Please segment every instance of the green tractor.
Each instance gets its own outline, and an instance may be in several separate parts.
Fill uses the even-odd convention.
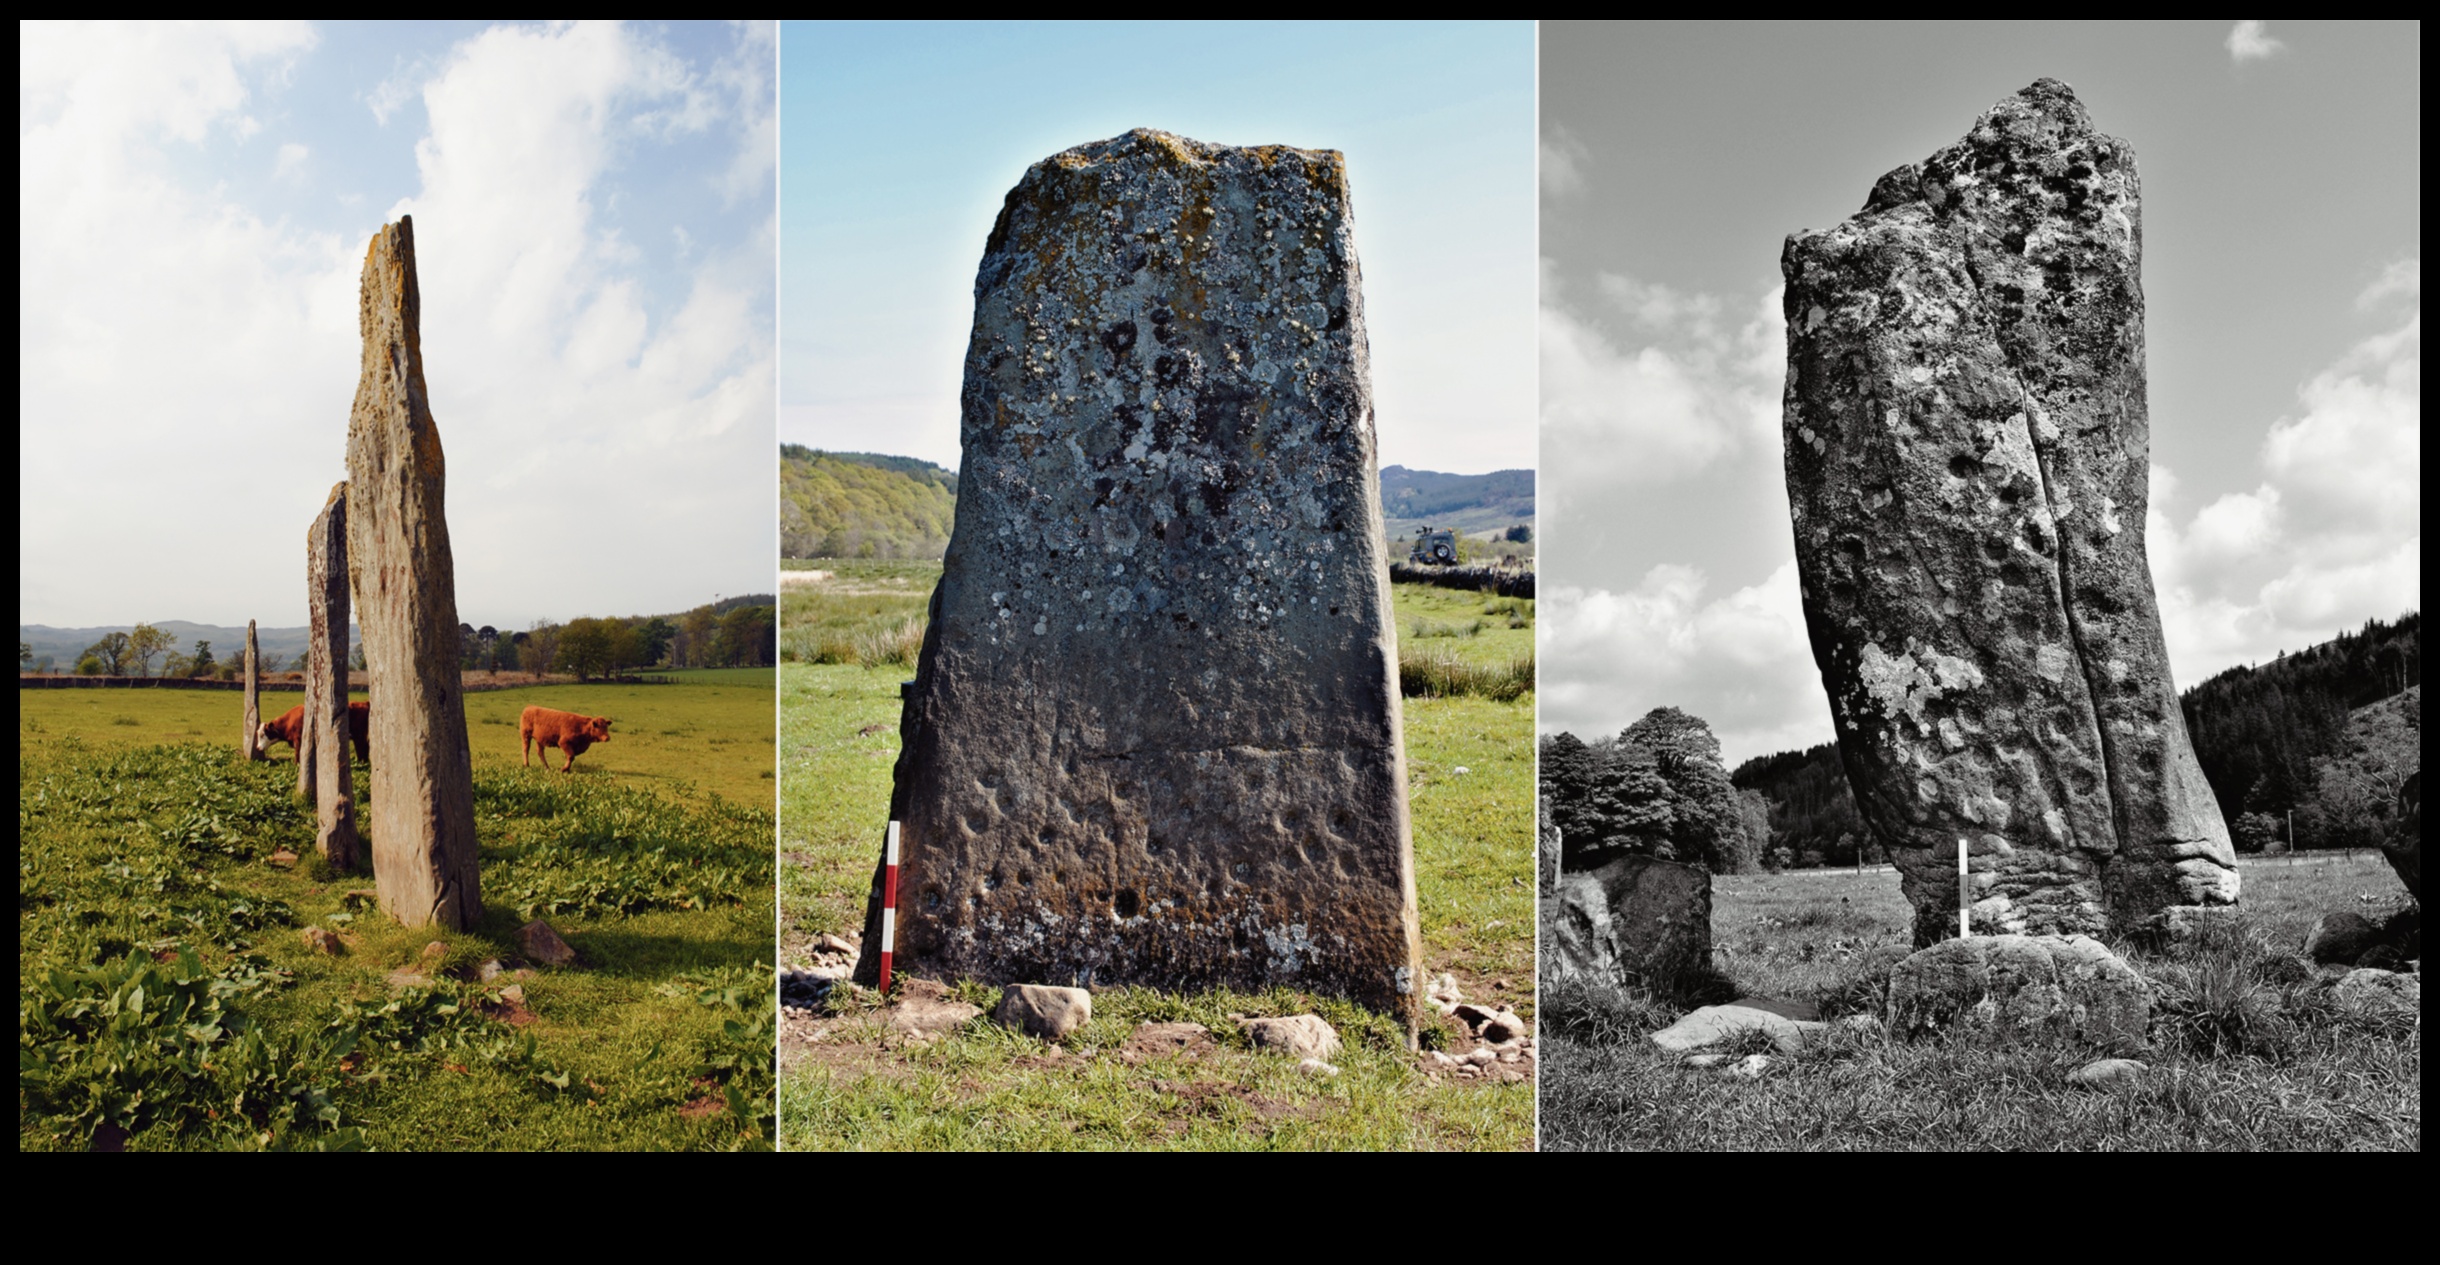
[[[1455,565],[1460,561],[1456,532],[1449,530],[1436,531],[1427,525],[1418,529],[1416,538],[1410,550],[1409,561],[1416,564],[1447,566]]]

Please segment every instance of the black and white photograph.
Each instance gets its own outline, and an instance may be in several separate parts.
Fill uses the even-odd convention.
[[[2420,125],[2416,26],[2242,23],[1793,25],[1542,24],[1539,93],[1544,618],[1540,637],[1542,1147],[1550,1149],[2419,1149]]]

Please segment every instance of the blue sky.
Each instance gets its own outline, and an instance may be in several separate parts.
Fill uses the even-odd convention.
[[[1348,157],[1373,359],[1381,463],[1467,472],[1534,465],[1534,33],[1530,22],[1481,24],[783,24],[781,437],[813,447],[906,454],[958,464],[958,393],[980,251],[1004,196],[1031,163],[1078,144],[1149,126],[1210,142],[1338,149]]]
[[[767,26],[729,24],[251,23],[241,24],[28,24],[20,27],[21,621],[73,626],[161,619],[302,624],[302,535],[342,467],[359,354],[355,296],[365,242],[385,220],[416,218],[428,387],[449,460],[448,499],[462,618],[492,625],[675,609],[771,585],[774,530],[776,34]]]
[[[1543,439],[1541,724],[1586,735],[1616,732],[1656,705],[1676,705],[1712,720],[1731,761],[1831,738],[1798,603],[1778,433],[1786,338],[1780,322],[1778,258],[1787,233],[1829,227],[1857,211],[1878,175],[1955,141],[1990,104],[2045,75],[2073,86],[2098,128],[2132,144],[2142,179],[2153,493],[2147,541],[2178,685],[2420,606],[2420,28],[2413,23],[2129,23],[1544,24],[1540,82]]]

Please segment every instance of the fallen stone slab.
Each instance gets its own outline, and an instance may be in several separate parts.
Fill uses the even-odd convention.
[[[2343,1006],[2367,1012],[2411,1013],[2420,1015],[2420,975],[2372,968],[2359,968],[2350,971],[2334,985],[2335,995]]]
[[[1250,1018],[1242,1021],[1242,1025],[1255,1048],[1297,1057],[1326,1057],[1341,1048],[1341,1041],[1334,1028],[1316,1014],[1304,1014],[1299,1016]]]
[[[1719,1005],[1699,1008],[1651,1036],[1651,1041],[1669,1051],[1684,1053],[1727,1042],[1751,1032],[1763,1032],[1781,1051],[1792,1054],[1801,1049],[1806,1041],[1828,1030],[1829,1025],[1820,1022],[1795,1020],[1770,1010],[1740,1005]]]
[[[1092,996],[1086,989],[1057,986],[1021,984],[1006,987],[993,1015],[997,1022],[1043,1040],[1058,1041],[1091,1022]]]
[[[2370,920],[2352,911],[2343,910],[2322,914],[2309,928],[2303,941],[2303,952],[2317,964],[2352,964],[2380,940],[2381,928]]]

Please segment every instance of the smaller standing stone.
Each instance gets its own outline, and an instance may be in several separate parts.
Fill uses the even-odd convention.
[[[1630,854],[1592,870],[1563,874],[1557,882],[1555,906],[1546,916],[1551,975],[1558,978],[1581,976],[1612,984],[1641,979],[1665,979],[1710,966],[1711,875],[1701,867]]]
[[[547,922],[538,919],[523,926],[519,933],[523,955],[530,961],[555,967],[573,964],[577,957],[576,952]]]
[[[241,745],[241,757],[250,763],[263,757],[259,700],[258,642],[256,621],[249,619],[243,655],[243,711]]]
[[[300,790],[313,796],[317,809],[316,849],[332,864],[346,870],[357,865],[361,852],[352,785],[346,667],[350,600],[347,558],[347,484],[343,481],[334,487],[308,532],[307,575],[309,615],[304,736],[298,753]]]
[[[1020,1029],[1031,1036],[1057,1042],[1091,1021],[1091,994],[1082,988],[1039,985],[1014,985],[1006,988],[993,1018],[1004,1026]]]
[[[1286,1054],[1298,1058],[1323,1058],[1337,1051],[1342,1043],[1334,1028],[1316,1014],[1280,1018],[1253,1018],[1242,1021],[1244,1027],[1255,1048]]]

